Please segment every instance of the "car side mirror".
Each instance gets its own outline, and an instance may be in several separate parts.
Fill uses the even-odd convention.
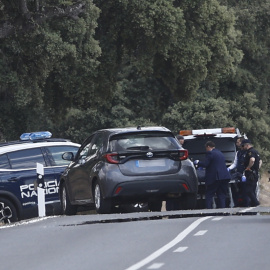
[[[65,152],[64,154],[63,152],[62,158],[63,160],[72,161],[74,160],[74,154],[71,152]]]

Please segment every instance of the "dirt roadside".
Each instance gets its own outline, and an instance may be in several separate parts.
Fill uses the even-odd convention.
[[[270,206],[270,184],[269,180],[270,174],[267,173],[263,173],[261,178],[260,181],[260,194],[259,199],[261,206]]]

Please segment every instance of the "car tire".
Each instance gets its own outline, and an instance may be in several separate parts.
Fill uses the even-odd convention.
[[[13,203],[9,200],[4,198],[0,198],[0,221],[5,222],[3,223],[9,224],[9,223],[18,221],[18,216],[17,211]]]
[[[97,181],[94,186],[94,201],[96,212],[99,214],[110,214],[112,211],[112,204],[110,199],[104,199],[103,196],[100,185]]]
[[[64,183],[61,187],[61,211],[63,215],[75,215],[77,212],[77,206],[71,204],[70,201],[69,196],[67,191],[66,186]]]
[[[160,200],[149,200],[148,205],[150,211],[155,212],[160,212],[161,210],[162,205],[162,201]]]
[[[180,208],[181,210],[196,209],[197,203],[197,193],[185,193],[179,198]]]

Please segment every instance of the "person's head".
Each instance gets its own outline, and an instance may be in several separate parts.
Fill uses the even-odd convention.
[[[177,135],[176,137],[181,145],[185,144],[184,143],[184,137],[181,135]]]
[[[247,139],[243,139],[245,140],[242,140],[241,145],[245,151],[246,150],[247,150],[252,147],[251,141]]]
[[[244,139],[243,137],[238,137],[236,141],[236,145],[240,150],[242,142]]]
[[[212,151],[215,147],[215,143],[211,141],[207,141],[205,145],[206,151]]]

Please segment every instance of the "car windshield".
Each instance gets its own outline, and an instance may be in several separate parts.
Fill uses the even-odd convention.
[[[168,150],[179,149],[180,147],[175,138],[167,134],[161,133],[134,133],[132,134],[119,134],[112,137],[110,141],[110,151],[114,152],[129,151],[135,151],[142,150],[140,151],[155,150]]]

